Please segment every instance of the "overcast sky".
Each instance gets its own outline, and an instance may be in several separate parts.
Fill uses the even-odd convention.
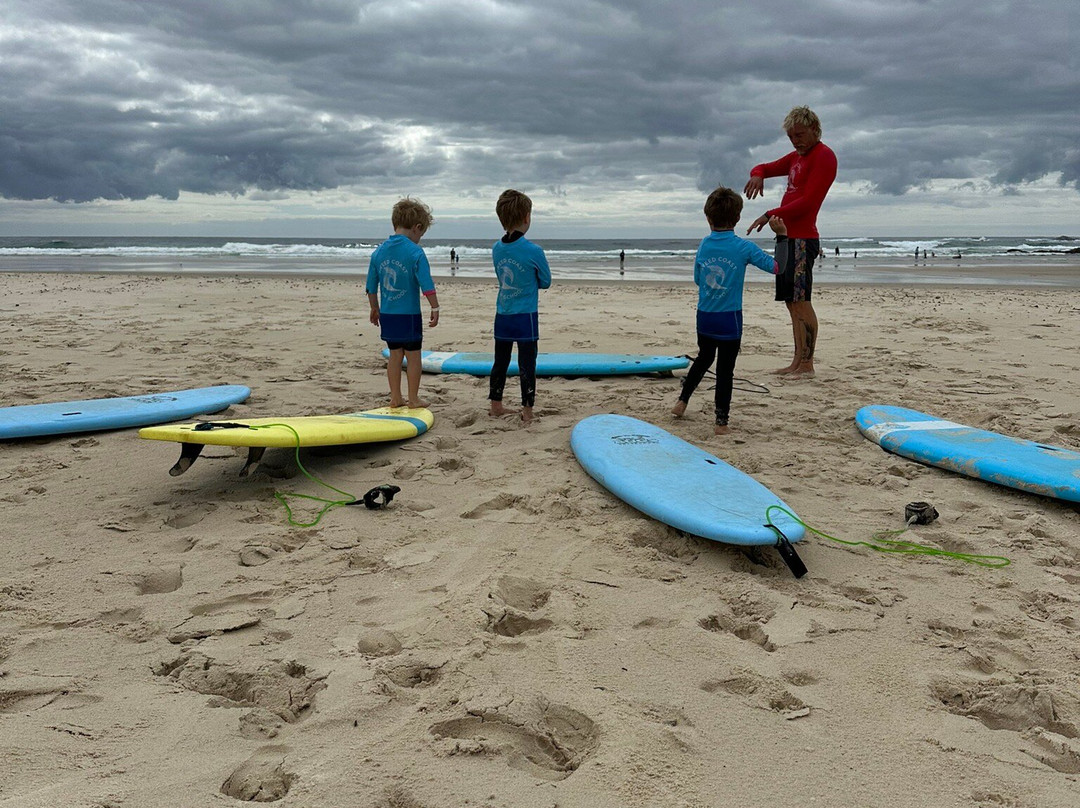
[[[791,106],[809,104],[822,118],[825,142],[838,154],[839,174],[818,222],[824,236],[985,234],[1080,235],[1080,3],[1075,0],[780,0],[753,3],[686,0],[377,0],[0,0],[0,234],[340,236],[385,234],[392,202],[409,193],[433,206],[437,224],[430,237],[486,237],[498,230],[493,201],[506,186],[520,188],[535,199],[534,236],[699,236],[704,196],[719,183],[742,189],[751,166],[791,151],[779,125]],[[745,222],[779,202],[785,180],[767,180],[765,199],[747,203]]]

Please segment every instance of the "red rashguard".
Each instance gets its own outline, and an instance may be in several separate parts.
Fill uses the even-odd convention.
[[[749,174],[764,178],[788,175],[788,184],[780,207],[767,211],[768,215],[778,216],[785,221],[789,237],[803,239],[819,238],[815,218],[837,174],[837,160],[833,151],[823,143],[818,142],[807,154],[801,157],[794,151],[776,161],[755,166]]]

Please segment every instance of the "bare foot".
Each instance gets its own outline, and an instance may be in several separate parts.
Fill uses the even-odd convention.
[[[533,407],[523,407],[521,411],[521,418],[522,422],[526,424],[530,423],[534,420]]]
[[[504,407],[501,401],[490,401],[489,415],[495,417],[506,415],[518,414],[518,411]]]
[[[731,433],[730,427],[726,425],[715,425],[714,430],[714,435],[726,435]]]
[[[674,416],[678,417],[682,417],[686,410],[687,402],[683,401],[680,399],[672,409],[671,412]]]
[[[396,401],[392,398],[389,405],[390,408],[401,408],[405,406],[405,402],[402,400],[396,400]]]
[[[408,402],[408,407],[414,409],[427,408],[430,406],[428,402],[424,400],[420,399],[416,399]]]
[[[816,374],[812,363],[803,363],[790,373],[792,378],[814,378]]]
[[[771,372],[774,375],[784,375],[792,373],[796,370],[798,366],[793,364],[785,368],[778,369]]]

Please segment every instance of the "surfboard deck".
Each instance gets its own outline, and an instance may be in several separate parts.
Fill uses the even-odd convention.
[[[714,541],[745,546],[788,546],[781,553],[798,578],[806,569],[795,555],[796,567],[785,554],[791,543],[804,538],[804,526],[784,513],[773,511],[769,517],[781,534],[766,525],[766,511],[773,504],[791,510],[779,497],[748,475],[707,452],[650,423],[622,415],[606,414],[587,417],[576,424],[571,435],[571,446],[580,464],[597,482],[636,509],[679,530]]]
[[[244,477],[258,461],[266,448],[286,448],[343,445],[403,440],[423,434],[433,425],[433,415],[427,408],[385,407],[345,414],[273,418],[268,417],[230,421],[215,421],[148,427],[140,430],[138,437],[153,440],[173,441],[183,444],[181,458],[169,473],[176,477],[188,469],[205,445],[249,447],[248,461],[241,473]]]
[[[992,483],[1071,502],[1080,502],[1080,453],[1063,447],[1043,444],[949,421],[918,411],[895,406],[875,404],[860,408],[855,415],[856,424],[863,435],[889,452],[926,464]]]
[[[0,408],[0,439],[24,438],[136,427],[162,423],[220,411],[249,397],[251,392],[248,387],[239,385],[221,385],[216,386],[122,397],[116,397],[14,406]]]
[[[537,359],[537,376],[579,376],[648,374],[655,373],[671,375],[674,370],[689,367],[689,359],[681,356],[657,356],[625,354],[579,353],[539,353]],[[494,360],[494,354],[481,352],[459,352],[421,351],[422,371],[429,373],[452,373],[482,376],[490,376]],[[511,360],[507,375],[520,375],[516,354]],[[389,350],[384,348],[382,354],[384,358],[389,358]]]

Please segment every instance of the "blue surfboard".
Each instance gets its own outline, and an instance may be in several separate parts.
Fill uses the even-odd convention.
[[[145,426],[183,419],[202,414],[216,412],[247,399],[251,392],[248,387],[237,385],[222,385],[210,387],[133,396],[14,406],[0,408],[0,439],[23,438]]]
[[[964,425],[906,408],[874,404],[859,409],[855,415],[856,424],[863,435],[886,450],[910,459],[978,479],[1029,492],[1072,502],[1080,502],[1080,453],[1061,447],[1038,443]]]
[[[537,359],[537,376],[574,376],[623,375],[657,373],[670,373],[675,370],[688,367],[689,361],[686,357],[588,353],[539,353]],[[494,353],[422,351],[421,358],[423,371],[430,373],[452,373],[482,376],[489,376],[494,362]],[[519,375],[516,353],[509,364],[508,375]],[[383,349],[382,354],[386,359],[389,355],[389,349]]]
[[[767,508],[774,505],[791,510],[779,497],[748,475],[716,457],[653,424],[622,415],[604,414],[583,418],[571,432],[571,446],[579,462],[589,475],[611,492],[638,510],[679,530],[714,541],[747,546],[777,546],[781,537],[767,525]],[[768,518],[790,543],[804,537],[804,525],[782,512],[772,511]]]

